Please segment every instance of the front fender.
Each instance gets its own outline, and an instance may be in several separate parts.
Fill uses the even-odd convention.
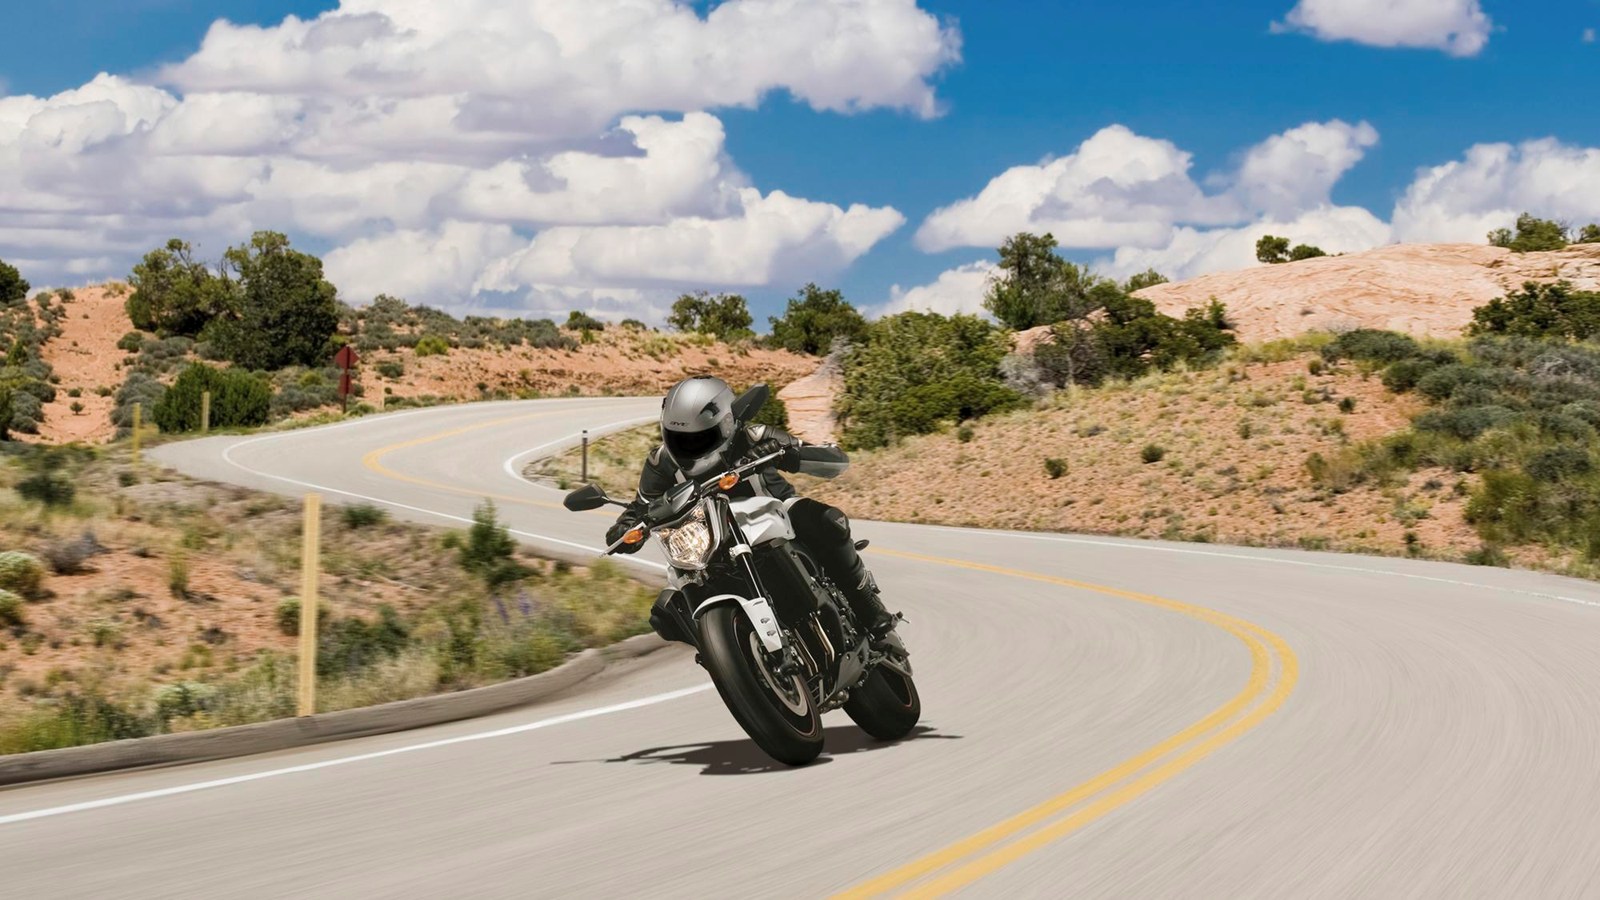
[[[783,649],[783,642],[775,615],[769,602],[763,597],[747,598],[737,594],[726,593],[713,596],[700,603],[693,611],[693,616],[696,622],[707,609],[719,604],[735,602],[741,606],[766,650],[775,653]]]

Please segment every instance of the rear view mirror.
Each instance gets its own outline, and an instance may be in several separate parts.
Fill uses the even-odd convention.
[[[589,484],[570,492],[564,499],[563,504],[568,511],[586,511],[600,508],[608,503],[613,502],[599,485]]]
[[[732,410],[736,418],[741,421],[747,421],[759,412],[769,398],[771,389],[765,384],[757,384],[746,391],[733,401]]]

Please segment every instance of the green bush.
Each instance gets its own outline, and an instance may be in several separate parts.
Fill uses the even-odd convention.
[[[586,331],[602,331],[605,327],[605,323],[582,311],[573,310],[569,312],[565,327],[571,330]]]
[[[381,508],[371,504],[362,503],[340,507],[340,516],[345,528],[355,530],[381,524],[387,520],[388,514]]]
[[[1004,333],[976,316],[958,314],[949,318],[935,313],[910,312],[881,318],[870,325],[865,340],[851,348],[844,360],[844,389],[838,402],[844,444],[866,449],[890,444],[905,436],[933,432],[949,422],[959,422],[1018,405],[1023,399],[1001,382],[998,365],[1008,350]]]
[[[1489,243],[1519,252],[1556,250],[1564,248],[1569,242],[1566,227],[1559,222],[1538,218],[1526,212],[1517,217],[1515,229],[1501,228],[1491,231],[1488,236]]]
[[[770,345],[799,353],[814,355],[827,355],[837,338],[857,343],[867,331],[867,321],[843,296],[838,289],[824,290],[812,282],[802,287],[796,297],[789,299],[783,317],[768,317],[771,328]]]
[[[21,275],[16,267],[0,260],[0,307],[7,307],[22,303],[26,298],[31,286]]]
[[[400,360],[396,359],[381,360],[374,366],[380,376],[392,380],[400,378],[404,375],[404,365]]]
[[[1531,456],[1524,465],[1525,472],[1536,481],[1551,483],[1565,481],[1577,476],[1586,475],[1594,470],[1592,455],[1587,450],[1574,446],[1557,446],[1538,451]]]
[[[492,501],[487,500],[474,510],[473,522],[459,551],[461,565],[468,572],[483,578],[491,590],[526,577],[527,571],[514,560],[515,543],[506,527],[498,521],[496,508]]]
[[[201,423],[202,393],[211,392],[211,426],[215,428],[247,427],[265,424],[268,420],[272,404],[271,390],[262,380],[248,373],[232,369],[220,369],[194,362],[182,372],[157,403],[153,412],[154,421],[163,432],[176,433],[199,430]]]
[[[39,596],[42,586],[44,567],[40,560],[31,554],[19,551],[0,552],[0,589],[30,598]]]
[[[1060,458],[1046,458],[1044,461],[1044,467],[1047,474],[1051,479],[1059,479],[1067,473],[1068,469],[1066,461]]]
[[[378,619],[374,623],[355,617],[331,619],[324,625],[319,620],[317,670],[319,677],[353,673],[385,658],[392,657],[405,648],[410,638],[410,629],[391,605],[383,604],[378,607]]]
[[[160,723],[154,716],[143,716],[129,706],[119,703],[97,691],[71,693],[54,701],[52,705],[37,709],[0,734],[0,754],[22,753],[149,736],[157,732]]]
[[[1564,338],[1583,341],[1600,333],[1600,292],[1575,290],[1569,282],[1561,281],[1550,284],[1526,282],[1522,290],[1509,293],[1475,309],[1469,333],[1475,335],[1503,334],[1542,338]]]
[[[1392,363],[1418,356],[1422,350],[1415,339],[1400,333],[1373,329],[1356,329],[1339,335],[1321,350],[1324,359],[1331,363],[1336,363],[1344,359],[1384,363]]]
[[[710,335],[724,342],[748,338],[754,335],[750,328],[752,321],[745,298],[737,294],[712,294],[702,291],[697,293],[681,295],[673,304],[667,323],[678,331]]]
[[[142,405],[143,422],[147,425],[152,421],[153,410],[159,405],[168,389],[155,378],[142,370],[131,373],[115,394],[112,422],[117,426],[119,435],[124,436],[131,431],[135,404]]]
[[[26,626],[26,613],[25,604],[22,597],[10,590],[0,589],[0,627],[13,628],[20,628]]]
[[[436,335],[424,335],[417,342],[415,350],[416,356],[423,357],[437,355],[447,355],[450,350],[450,345],[444,338]]]
[[[1152,464],[1161,461],[1166,456],[1166,450],[1162,447],[1153,443],[1147,445],[1141,450],[1140,457],[1145,464]]]

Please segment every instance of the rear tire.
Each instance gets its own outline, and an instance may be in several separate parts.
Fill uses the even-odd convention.
[[[910,734],[920,719],[920,698],[912,677],[881,663],[873,669],[866,682],[851,693],[850,699],[843,708],[853,721],[867,734],[880,741],[900,740]]]
[[[786,681],[769,673],[761,658],[760,642],[743,610],[735,604],[725,603],[711,608],[700,618],[699,627],[703,661],[727,707],[751,739],[774,760],[793,766],[808,764],[818,756],[823,746],[823,731],[815,701],[802,678],[793,675]]]

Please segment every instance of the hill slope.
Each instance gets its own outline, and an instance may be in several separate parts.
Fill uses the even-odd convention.
[[[1530,281],[1570,280],[1579,289],[1600,290],[1600,244],[1577,244],[1560,251],[1517,253],[1495,246],[1468,244],[1400,244],[1363,252],[1205,275],[1186,281],[1159,285],[1137,292],[1171,316],[1217,299],[1225,305],[1242,341],[1253,342],[1293,336],[1312,331],[1343,330],[1360,327],[1401,331],[1420,336],[1453,337],[1471,320],[1471,310]]]

